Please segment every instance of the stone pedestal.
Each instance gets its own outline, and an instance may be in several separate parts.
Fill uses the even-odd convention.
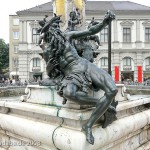
[[[28,85],[26,89],[25,88],[25,93],[28,95],[24,95],[21,97],[21,101],[25,101],[25,102],[37,104],[48,105],[59,107],[62,107],[76,109],[88,108],[89,106],[84,105],[80,105],[75,103],[71,101],[66,101],[68,102],[64,105],[62,104],[63,100],[63,98],[58,95],[56,89],[55,91],[55,86],[46,86],[32,85]],[[104,94],[103,93],[102,91],[98,92],[93,92],[91,90],[89,94],[96,97],[100,97]]]
[[[115,100],[119,102],[126,101],[127,100],[126,93],[126,86],[125,88],[124,84],[117,84],[118,92],[115,98]]]
[[[75,103],[71,101],[66,101],[68,102],[64,105],[62,104],[63,98],[58,95],[56,89],[55,91],[55,86],[46,86],[32,85],[28,85],[26,89],[25,90],[26,96],[22,96],[21,99],[23,101],[24,101],[32,103],[48,105],[63,107],[79,109],[81,108],[85,108],[84,104],[83,106],[82,106]],[[124,84],[117,84],[118,92],[115,98],[117,102],[118,101],[123,101],[127,100],[127,99],[125,95],[125,89]],[[101,90],[97,92],[95,92],[89,91],[89,95],[90,95],[97,98],[101,98],[104,94],[105,93]]]
[[[61,104],[62,98],[57,95],[53,87],[28,86],[26,90],[28,94],[26,97],[26,102],[16,101],[0,100],[0,139],[2,144],[0,145],[2,149],[9,150],[55,150],[57,149],[64,150],[125,150],[123,149],[131,150],[140,149],[142,145],[149,148],[148,143],[150,139],[149,135],[150,131],[149,129],[150,121],[150,110],[145,107],[145,103],[146,104],[150,103],[150,97],[144,97],[136,100],[130,101],[120,101],[117,107],[117,118],[119,118],[105,129],[102,128],[100,123],[98,121],[93,128],[93,134],[95,138],[95,142],[94,145],[90,145],[86,140],[86,136],[82,131],[82,126],[89,118],[92,112],[93,108],[87,106],[83,107],[71,102],[67,102],[66,106]],[[96,95],[103,94],[104,93],[92,93]],[[130,99],[134,99],[134,96],[130,96]],[[124,86],[120,85],[119,84],[119,88]]]

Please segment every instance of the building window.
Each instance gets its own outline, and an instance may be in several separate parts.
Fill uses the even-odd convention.
[[[13,32],[13,39],[19,39],[19,32]]]
[[[123,59],[123,65],[126,66],[131,66],[131,58],[129,57],[127,57]]]
[[[19,25],[19,20],[20,19],[17,18],[13,19],[13,25]]]
[[[33,28],[32,31],[32,43],[36,43],[37,45],[39,38],[39,33],[37,33],[37,28]]]
[[[131,28],[123,28],[123,42],[131,42]]]
[[[145,42],[150,42],[150,28],[145,28]]]
[[[146,66],[150,66],[150,57],[146,58],[145,64]]]
[[[100,41],[104,43],[107,42],[108,42],[108,28],[104,28],[100,33]]]
[[[33,61],[33,67],[40,67],[40,59],[38,58],[34,58]]]
[[[19,46],[18,45],[14,45],[14,53],[18,53]]]
[[[108,67],[108,58],[107,57],[103,57],[102,59],[101,57],[101,67]]]
[[[14,64],[14,68],[18,68],[19,61],[18,58],[14,58],[13,62]]]

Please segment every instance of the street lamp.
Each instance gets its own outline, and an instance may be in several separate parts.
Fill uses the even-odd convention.
[[[108,72],[111,76],[111,20],[109,20],[108,29]]]

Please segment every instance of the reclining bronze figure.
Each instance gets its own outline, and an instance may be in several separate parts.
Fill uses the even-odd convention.
[[[77,50],[74,45],[73,42],[74,39],[80,39],[89,36],[93,35],[99,32],[108,25],[109,21],[115,20],[115,15],[110,11],[108,11],[105,16],[102,22],[92,26],[87,29],[83,31],[76,31],[62,32],[59,27],[60,20],[60,16],[54,16],[51,20],[46,22],[44,26],[41,28],[40,33],[43,36],[39,43],[40,44],[42,40],[48,45],[44,47],[40,45],[43,49],[43,57],[48,65],[46,67],[47,75],[51,78],[40,82],[40,85],[49,85],[55,84],[59,85],[58,94],[66,100],[70,100],[83,105],[91,105],[95,107],[91,116],[87,122],[82,126],[82,130],[86,133],[86,139],[90,144],[94,144],[94,138],[92,134],[92,127],[95,122],[109,109],[115,111],[115,109],[111,104],[118,90],[111,76],[104,70],[98,67],[94,64],[83,58],[78,55]],[[88,95],[88,89],[92,90],[97,91],[101,89],[105,92],[104,96],[100,98],[96,98]]]

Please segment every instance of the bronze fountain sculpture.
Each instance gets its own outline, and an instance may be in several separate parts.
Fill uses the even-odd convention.
[[[46,79],[40,82],[40,85],[57,85],[58,94],[64,98],[64,105],[67,100],[73,101],[82,105],[91,105],[95,107],[91,116],[87,122],[82,126],[82,130],[85,132],[87,141],[91,144],[94,144],[94,138],[92,134],[92,127],[95,122],[101,117],[106,114],[106,111],[116,113],[115,107],[111,104],[118,90],[111,76],[104,70],[98,67],[94,64],[84,58],[83,58],[78,55],[78,51],[74,43],[74,40],[78,40],[92,36],[99,32],[108,25],[109,21],[115,20],[115,15],[110,11],[108,11],[105,16],[102,22],[91,26],[89,28],[82,31],[77,31],[73,30],[73,31],[62,32],[59,27],[59,23],[61,22],[60,17],[55,15],[50,21],[44,21],[39,31],[41,36],[39,43],[40,46],[43,50],[43,57],[47,64],[46,69],[49,79]],[[104,96],[100,98],[96,98],[87,94],[89,89],[95,91],[102,90],[105,92]],[[106,126],[113,121],[113,119],[107,122],[106,124],[107,120],[103,123],[103,127]],[[43,43],[48,44],[45,47]]]

